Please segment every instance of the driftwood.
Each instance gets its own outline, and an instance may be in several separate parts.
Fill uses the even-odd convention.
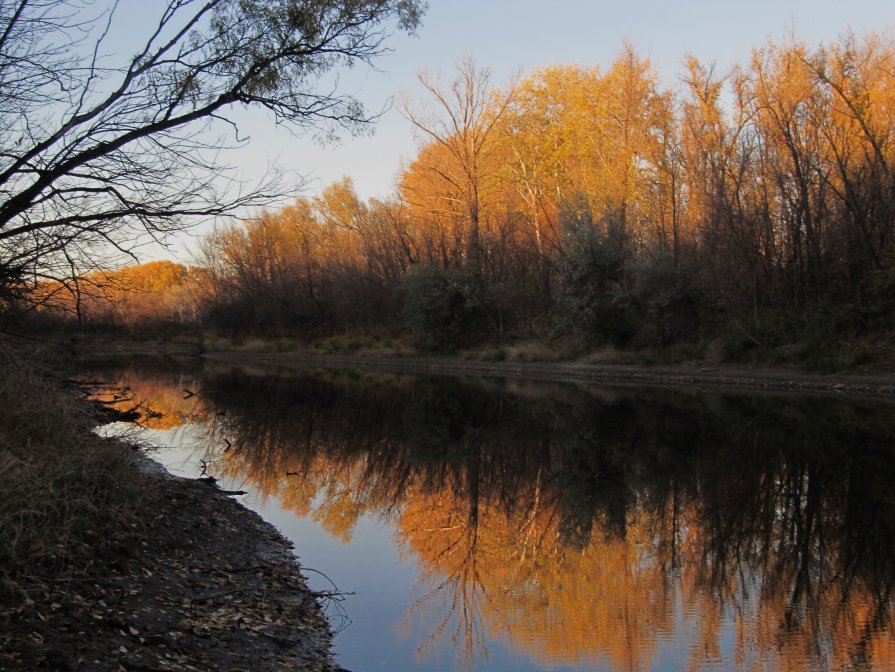
[[[97,400],[92,400],[95,410],[95,414],[101,421],[114,422],[126,422],[137,423],[143,415],[138,405],[126,410],[117,409],[105,402]]]
[[[213,488],[214,492],[218,494],[231,495],[243,495],[247,494],[247,491],[241,490],[226,490],[221,488],[217,485],[218,479],[210,476],[200,476],[194,480],[207,485]]]

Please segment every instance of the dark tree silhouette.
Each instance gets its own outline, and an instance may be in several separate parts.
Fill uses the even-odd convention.
[[[133,38],[133,54],[119,61],[109,46],[128,14],[127,3],[84,0],[0,0],[0,286],[7,290],[23,279],[73,277],[110,253],[131,254],[136,241],[148,235],[160,240],[198,218],[220,215],[247,205],[266,203],[284,191],[283,182],[273,173],[256,185],[234,181],[220,150],[243,144],[232,113],[242,107],[266,108],[278,124],[331,137],[339,131],[360,131],[373,119],[356,99],[341,94],[325,77],[337,67],[370,61],[382,52],[390,29],[413,31],[426,7],[421,0],[170,0],[159,2],[155,22],[142,26],[142,39]]]

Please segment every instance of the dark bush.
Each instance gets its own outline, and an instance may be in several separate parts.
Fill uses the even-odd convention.
[[[403,322],[417,340],[419,347],[432,350],[444,350],[467,346],[476,340],[482,319],[482,312],[474,293],[475,282],[472,274],[462,269],[443,269],[431,266],[418,265],[411,268],[402,280],[403,310]]]

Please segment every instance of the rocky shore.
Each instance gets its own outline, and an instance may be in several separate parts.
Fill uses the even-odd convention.
[[[210,483],[173,477],[157,467],[148,469],[146,458],[135,453],[134,477],[142,480],[135,524],[93,542],[93,563],[72,575],[33,581],[26,596],[0,609],[0,670],[102,670],[148,672],[167,670],[232,671],[303,670],[324,672],[338,670],[330,655],[331,633],[317,594],[308,589],[290,545],[272,526]]]

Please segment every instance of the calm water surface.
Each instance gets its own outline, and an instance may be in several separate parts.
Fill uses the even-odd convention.
[[[131,396],[160,414],[145,418],[143,434],[160,446],[156,456],[174,472],[196,477],[203,469],[250,493],[244,500],[291,538],[306,569],[312,587],[352,593],[329,605],[339,663],[351,670],[895,670],[891,593],[895,571],[895,415],[889,402],[850,402],[834,399],[606,389],[593,387],[267,370],[153,362],[93,371],[88,375],[130,386]]]

